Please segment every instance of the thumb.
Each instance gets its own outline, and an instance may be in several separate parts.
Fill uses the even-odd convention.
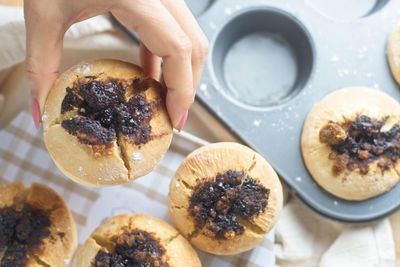
[[[58,75],[61,61],[64,31],[61,25],[58,25],[55,19],[54,20],[49,17],[45,17],[35,16],[29,13],[25,9],[26,39],[26,59],[25,66],[28,83],[31,89],[32,103],[32,113],[36,127],[38,128],[46,99],[51,88]]]

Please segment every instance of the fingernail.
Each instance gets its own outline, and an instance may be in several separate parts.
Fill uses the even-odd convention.
[[[188,111],[186,111],[181,120],[177,128],[178,131],[181,131],[183,128],[187,120],[188,116]]]
[[[31,104],[32,114],[35,125],[35,126],[38,130],[39,127],[40,119],[40,111],[38,102],[36,98],[32,97],[31,100]]]

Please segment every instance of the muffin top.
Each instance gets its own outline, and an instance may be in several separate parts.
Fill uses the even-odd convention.
[[[169,200],[168,205],[171,218],[178,230],[196,247],[212,254],[233,254],[245,251],[257,245],[274,225],[280,213],[282,206],[282,189],[277,174],[263,157],[246,146],[235,143],[217,143],[202,147],[190,153],[180,166],[170,184]]]

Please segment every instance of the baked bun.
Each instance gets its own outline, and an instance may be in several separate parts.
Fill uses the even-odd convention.
[[[120,266],[156,266],[165,267],[167,266],[192,267],[202,266],[196,252],[184,238],[171,226],[167,222],[152,216],[141,214],[121,214],[107,220],[98,227],[94,231],[82,247],[78,250],[76,262],[76,267]]]
[[[24,189],[23,182],[17,182],[0,185],[0,266],[24,266],[28,267],[39,266],[46,266],[59,267],[70,266],[75,251],[77,247],[77,234],[75,224],[68,208],[62,198],[54,191],[48,187],[40,184],[33,183],[30,188]]]
[[[182,163],[171,182],[170,186],[168,206],[170,215],[174,224],[183,236],[189,240],[194,246],[209,253],[221,255],[239,253],[251,249],[263,240],[264,236],[274,225],[281,211],[283,198],[281,185],[276,173],[264,158],[249,148],[240,144],[227,142],[208,145],[193,151]]]
[[[349,200],[364,200],[381,194],[393,187],[399,180],[400,165],[398,159],[400,155],[400,104],[390,96],[376,89],[357,87],[350,87],[333,92],[316,104],[310,112],[304,124],[301,142],[303,157],[308,170],[317,183],[329,192],[341,198]]]
[[[396,81],[400,84],[400,21],[395,27],[391,33],[388,40],[387,49],[387,55],[389,64],[392,74]]]
[[[140,67],[132,64],[116,60],[104,59],[76,65],[61,75],[55,83],[47,99],[43,116],[44,134],[44,139],[47,149],[58,167],[66,176],[79,183],[92,186],[109,186],[125,183],[151,172],[169,147],[172,137],[172,127],[166,110],[162,87],[157,81],[149,78],[141,79],[142,71]]]

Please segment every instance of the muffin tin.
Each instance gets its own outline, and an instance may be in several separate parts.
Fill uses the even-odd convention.
[[[400,1],[378,0],[340,0],[334,1],[312,0],[299,1],[281,0],[250,0],[246,1],[230,0],[186,0],[188,5],[196,16],[201,27],[210,41],[210,51],[198,90],[197,96],[201,103],[243,141],[263,155],[277,171],[298,197],[313,210],[329,218],[343,222],[360,223],[372,221],[388,215],[400,207],[400,184],[379,197],[360,202],[345,201],[330,194],[317,185],[307,171],[301,155],[300,138],[304,121],[312,106],[332,91],[349,86],[367,86],[381,90],[400,100],[399,88],[393,79],[388,66],[385,52],[388,35],[393,28],[400,14]]]

